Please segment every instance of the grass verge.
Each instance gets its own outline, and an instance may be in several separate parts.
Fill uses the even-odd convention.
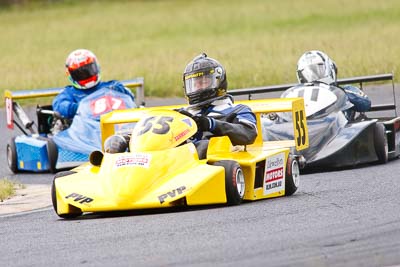
[[[13,181],[6,177],[0,179],[0,202],[2,202],[7,199],[15,195],[16,189],[23,188],[25,188],[25,186],[19,182]]]
[[[0,43],[0,94],[5,89],[17,90],[65,86],[68,82],[64,74],[64,62],[68,53],[77,48],[88,48],[96,54],[101,64],[103,79],[128,79],[139,76],[145,78],[146,96],[183,96],[182,83],[182,73],[185,66],[194,56],[204,51],[221,62],[226,68],[230,89],[296,82],[296,62],[305,51],[317,49],[325,52],[336,61],[339,69],[339,78],[393,72],[400,70],[400,45],[400,1],[396,0],[340,0],[336,1],[302,0],[297,1],[287,0],[231,0],[211,1],[207,0],[189,1],[177,0],[133,1],[121,0],[109,1],[95,0],[91,1],[60,0],[56,1],[42,1],[43,5],[34,4],[0,9],[0,35],[3,39]]]

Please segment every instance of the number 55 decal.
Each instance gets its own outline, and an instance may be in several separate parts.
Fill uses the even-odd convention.
[[[159,118],[155,123],[154,121],[155,117],[150,117],[145,120],[143,124],[143,129],[137,135],[141,135],[147,132],[151,129],[153,128],[152,132],[156,134],[166,134],[170,129],[168,122],[172,122],[173,121],[173,117],[164,116]]]
[[[297,150],[301,150],[307,148],[309,144],[308,136],[308,132],[306,120],[306,115],[304,110],[304,106],[299,103],[296,106],[294,102],[293,105],[293,119],[294,133],[296,148]]]
[[[296,141],[297,146],[301,146],[305,145],[306,137],[305,127],[304,120],[304,114],[303,110],[301,110],[295,112],[295,121],[297,134]]]

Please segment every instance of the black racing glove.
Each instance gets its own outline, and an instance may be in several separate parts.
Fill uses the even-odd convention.
[[[209,131],[213,129],[215,124],[215,123],[214,119],[200,114],[194,115],[182,108],[180,109],[173,109],[176,111],[182,114],[191,118],[196,122],[198,129],[198,131]]]
[[[196,115],[191,118],[196,122],[199,131],[209,131],[213,129],[214,122],[213,120],[215,119],[202,115]]]

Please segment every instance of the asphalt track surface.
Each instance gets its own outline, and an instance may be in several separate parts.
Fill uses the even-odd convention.
[[[96,215],[88,214],[73,220],[61,220],[50,207],[23,212],[0,215],[0,265],[5,266],[278,266],[393,266],[400,265],[400,174],[400,158],[383,165],[370,164],[355,168],[318,173],[302,174],[299,191],[292,196],[244,203],[238,207],[212,206],[179,210],[164,210],[103,214]],[[18,180],[28,185],[50,185],[53,174],[22,174],[14,175],[6,168],[5,145],[0,158],[0,176]],[[1,122],[0,132],[8,141],[12,134]],[[376,91],[366,92],[377,97],[384,103],[388,96]]]

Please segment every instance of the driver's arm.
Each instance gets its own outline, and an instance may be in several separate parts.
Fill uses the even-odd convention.
[[[247,145],[253,143],[257,136],[256,117],[249,107],[242,105],[238,109],[237,113],[233,113],[229,115],[225,120],[214,120],[214,124],[210,130],[214,134],[218,136],[223,136],[225,135],[229,137],[233,145]]]
[[[354,110],[358,112],[365,112],[371,109],[371,101],[369,98],[363,91],[356,87],[351,85],[345,85],[341,87],[345,92],[348,97],[349,101],[354,105]]]
[[[223,121],[215,120],[215,128],[211,132],[218,136],[225,136],[225,135],[229,137],[233,145],[245,145],[252,144],[256,138],[257,134],[257,129],[254,123],[248,122],[241,122],[236,118],[231,122],[227,122]]]
[[[134,95],[129,88],[125,87],[121,82],[117,81],[113,80],[115,81],[110,81],[113,83],[111,88],[117,91],[130,96],[133,102],[135,101],[135,97]]]
[[[70,94],[66,92],[68,90],[64,89],[60,94],[55,97],[52,104],[53,110],[58,112],[61,116],[65,118],[72,119],[75,115],[78,107],[78,103],[75,102],[74,99],[71,94]]]

